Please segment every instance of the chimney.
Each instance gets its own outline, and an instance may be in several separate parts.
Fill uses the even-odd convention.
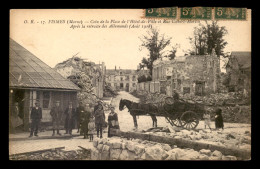
[[[116,70],[116,65],[115,67],[115,72]]]

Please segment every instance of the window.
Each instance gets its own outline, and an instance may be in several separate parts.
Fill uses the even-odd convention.
[[[135,87],[137,85],[134,83],[132,83],[132,86]]]
[[[50,92],[43,92],[43,108],[49,108],[50,98]]]
[[[132,81],[136,81],[136,76],[134,76],[136,75],[132,76]]]
[[[124,86],[123,83],[120,83],[120,88],[121,90]]]
[[[120,77],[120,80],[123,81],[123,77]]]
[[[181,79],[177,79],[178,86],[182,85],[181,84]]]
[[[190,93],[190,87],[183,87],[183,94]]]
[[[32,107],[36,104],[35,103],[37,100],[40,101],[40,91],[31,91],[30,98],[30,107]]]
[[[122,72],[120,72],[120,75],[122,75]]]
[[[125,80],[129,81],[127,80],[129,80],[129,75],[128,77],[127,75]]]

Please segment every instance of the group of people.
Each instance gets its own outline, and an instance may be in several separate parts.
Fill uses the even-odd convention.
[[[77,128],[80,135],[84,135],[84,139],[89,137],[90,141],[93,141],[93,136],[96,129],[97,137],[103,138],[103,128],[108,125],[108,138],[113,136],[110,131],[110,128],[119,129],[118,117],[115,111],[115,107],[109,106],[111,111],[108,116],[108,123],[106,122],[105,117],[103,106],[101,101],[98,101],[98,103],[94,108],[92,104],[83,104],[83,102],[79,102],[77,108],[74,108],[72,102],[69,102],[68,107],[63,111],[60,105],[60,101],[56,101],[55,106],[51,109],[50,114],[52,118],[52,129],[53,131],[52,136],[54,136],[57,130],[57,135],[61,135],[60,131],[62,123],[62,119],[65,119],[64,127],[66,132],[63,134],[68,134],[72,135],[72,129]],[[32,135],[38,136],[38,130],[39,124],[42,118],[42,110],[40,106],[38,101],[36,101],[35,105],[36,106],[32,108],[30,117],[32,121],[31,124],[31,128],[30,137],[34,136]]]

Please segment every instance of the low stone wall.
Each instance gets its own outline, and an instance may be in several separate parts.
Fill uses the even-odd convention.
[[[97,138],[92,142],[94,147],[91,151],[91,160],[237,160],[237,157],[228,155],[224,155],[219,151],[216,150],[212,152],[211,150],[207,149],[202,149],[198,151],[189,148],[183,149],[179,148],[175,145],[171,146],[168,144],[158,143],[145,140],[135,139],[129,140],[118,137],[111,138],[105,138],[101,139]]]
[[[216,150],[221,152],[225,155],[230,155],[235,156],[240,158],[238,159],[250,159],[251,157],[251,151],[249,150],[233,148],[217,145],[206,143],[199,142],[191,140],[184,139],[180,137],[174,137],[174,138],[166,136],[162,136],[150,134],[134,132],[125,132],[117,130],[112,129],[111,132],[112,133],[117,136],[122,137],[129,139],[138,139],[143,140],[156,142],[164,144],[168,144],[172,146],[175,145],[182,148],[190,148],[199,151],[202,149],[208,149],[212,151]]]

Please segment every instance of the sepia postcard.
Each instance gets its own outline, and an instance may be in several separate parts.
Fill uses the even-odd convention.
[[[176,7],[140,9],[10,9],[9,62],[9,160],[166,160],[190,160],[246,161],[251,160],[251,9],[226,7]]]

